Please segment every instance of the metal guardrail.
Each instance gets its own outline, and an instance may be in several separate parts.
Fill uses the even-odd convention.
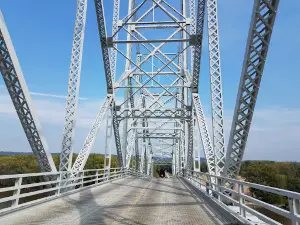
[[[216,200],[223,204],[223,201],[226,200],[230,202],[235,206],[239,206],[239,213],[242,217],[246,218],[246,212],[257,217],[261,220],[269,224],[282,224],[269,217],[253,209],[246,205],[246,203],[253,203],[258,206],[262,207],[286,218],[291,220],[292,225],[300,225],[300,193],[290,191],[272,187],[261,185],[234,179],[219,176],[209,175],[210,174],[194,171],[189,171],[185,178],[197,188],[202,191],[210,194],[211,195],[217,196]],[[246,195],[244,191],[246,187],[252,188],[270,193],[279,195],[287,198],[289,205],[289,210],[286,210],[279,207],[262,201],[253,197]],[[233,184],[237,187],[237,191],[230,189],[225,185],[229,183]],[[210,180],[216,180],[216,183],[210,182]]]
[[[109,181],[114,180],[130,175],[128,170],[120,168],[112,168],[110,169],[94,169],[79,171],[77,176],[72,178],[72,172],[38,173],[25,174],[5,175],[0,175],[0,215],[1,215],[22,207],[26,207],[31,205],[36,204],[72,193],[85,188],[94,186],[105,183]],[[67,177],[66,179],[62,179],[63,177]]]

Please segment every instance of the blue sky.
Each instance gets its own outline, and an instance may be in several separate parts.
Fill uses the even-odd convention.
[[[59,152],[64,118],[65,99],[41,95],[36,93],[60,96],[66,96],[76,5],[76,0],[54,0],[50,1],[28,0],[24,1],[16,0],[1,0],[0,7],[3,14],[20,62],[29,89],[32,93],[33,102],[43,127],[51,152]],[[300,79],[298,70],[300,45],[300,16],[299,12],[300,2],[295,0],[281,0],[271,43],[259,94],[254,120],[245,154],[245,159],[299,160],[300,152],[300,117],[299,85]],[[226,141],[230,130],[232,115],[237,93],[246,42],[248,33],[253,1],[228,0],[219,2],[219,26],[224,98]],[[78,152],[105,95],[105,82],[93,0],[89,1],[88,8],[81,79],[80,96],[88,100],[81,100],[79,106],[77,131],[74,151]],[[2,79],[0,79],[0,150],[7,151],[30,151],[29,147],[5,89]],[[208,121],[211,125],[210,114],[209,73],[207,33],[205,33],[201,66],[200,92]],[[111,4],[105,4],[106,20],[108,24],[108,30],[110,33],[112,11]],[[101,152],[103,148],[103,127],[93,151]],[[105,3],[113,2],[106,0]]]

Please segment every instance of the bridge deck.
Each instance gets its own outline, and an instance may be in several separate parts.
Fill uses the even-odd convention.
[[[44,203],[12,213],[0,217],[0,224],[10,225],[11,224],[35,225],[46,224],[54,224],[58,225],[63,224],[79,225],[90,224],[152,224],[156,225],[161,224],[228,224],[230,222],[208,206],[202,199],[198,197],[184,186],[180,180],[174,178],[166,179],[144,179],[126,178],[102,185],[69,195],[59,199]]]

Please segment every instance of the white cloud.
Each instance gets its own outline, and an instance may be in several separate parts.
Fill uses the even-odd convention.
[[[49,97],[56,98],[65,99],[68,97],[66,96],[58,95],[43,93],[35,92],[31,92],[29,93],[33,96],[38,96]],[[88,100],[88,98],[79,97],[78,99],[81,100]]]

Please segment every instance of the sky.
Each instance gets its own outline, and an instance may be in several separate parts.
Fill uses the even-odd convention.
[[[42,125],[49,147],[50,152],[60,152],[65,111],[65,95],[66,97],[76,8],[76,0],[54,0],[50,1],[30,0],[0,0],[0,8],[2,12],[23,71],[24,76],[33,100],[33,104]],[[280,2],[274,28],[251,129],[245,153],[244,159],[259,160],[294,161],[300,161],[300,116],[299,88],[300,78],[298,69],[300,45],[300,18],[300,2],[296,0],[285,0]],[[225,140],[227,145],[244,55],[252,9],[253,1],[229,0],[223,1],[218,2],[218,11],[224,106],[225,128]],[[79,152],[106,94],[106,87],[94,7],[94,3],[90,0],[88,6],[80,89],[80,94],[74,151]],[[2,79],[0,80],[0,151],[31,151]],[[210,94],[208,48],[207,32],[205,27],[200,79],[200,95],[210,131],[211,127]],[[105,127],[103,122],[93,152],[103,152]],[[108,33],[111,32],[112,11],[111,0],[105,0],[105,10]]]

